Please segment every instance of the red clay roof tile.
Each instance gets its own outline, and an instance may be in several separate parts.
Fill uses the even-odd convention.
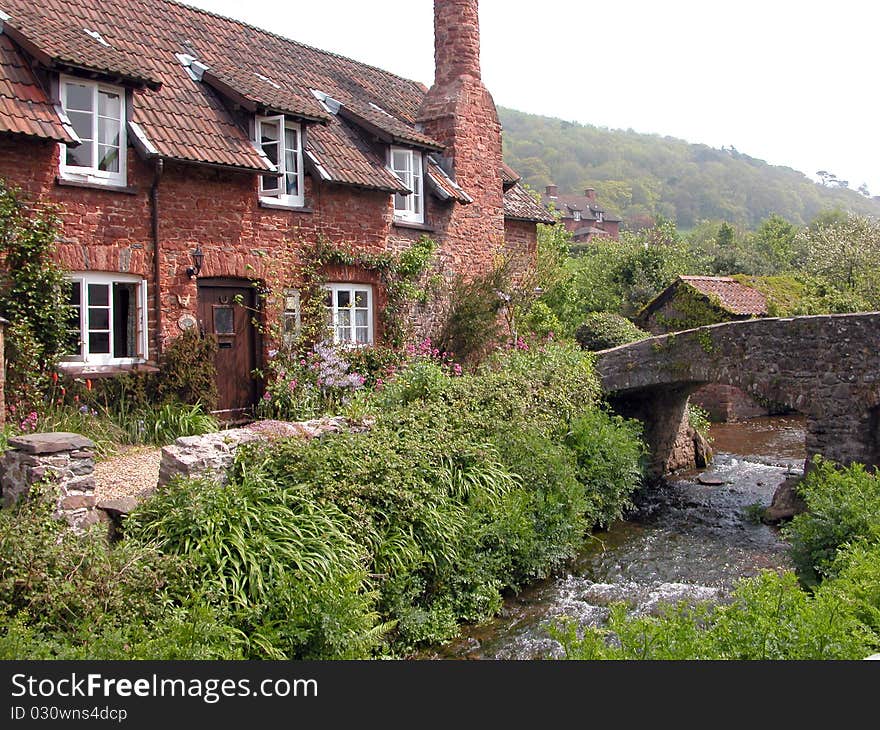
[[[8,37],[0,34],[0,132],[18,133],[66,143],[75,143],[75,139],[64,126],[57,112],[45,95],[36,80]]]
[[[552,215],[525,190],[522,186],[516,183],[504,193],[504,210],[506,218],[552,224],[555,220]]]
[[[679,276],[680,280],[700,292],[708,296],[717,297],[722,307],[732,313],[739,315],[752,315],[759,316],[768,314],[766,296],[757,290],[740,283],[728,277],[688,276]]]

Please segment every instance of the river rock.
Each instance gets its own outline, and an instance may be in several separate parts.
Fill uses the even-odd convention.
[[[796,486],[801,480],[801,476],[793,476],[784,480],[775,491],[770,507],[763,514],[762,521],[768,524],[775,524],[792,518],[796,515],[807,511],[807,506],[803,499],[796,493]]]
[[[699,484],[707,486],[720,486],[726,484],[725,480],[719,477],[711,475],[701,474],[696,477],[696,480]]]

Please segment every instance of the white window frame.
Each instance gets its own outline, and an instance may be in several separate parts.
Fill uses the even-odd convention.
[[[67,145],[60,143],[60,175],[62,179],[112,186],[125,186],[127,182],[127,145],[126,92],[124,88],[81,78],[62,75],[59,80],[59,96],[62,109],[68,114],[67,87],[69,83],[92,89],[92,129],[91,133],[92,153],[92,166],[67,165]],[[119,142],[119,170],[115,172],[99,170],[99,95],[101,91],[118,95],[120,99]]]
[[[263,146],[261,138],[261,129],[264,124],[273,124],[277,126],[279,147],[277,169],[281,176],[277,177],[277,187],[273,188],[264,187],[266,180],[272,176],[259,175],[259,197],[275,204],[280,204],[291,207],[304,207],[303,141],[302,125],[287,118],[283,115],[264,116],[256,115],[254,125],[254,144],[259,151],[263,153]],[[288,150],[286,146],[286,130],[295,131],[298,147],[295,151],[296,159],[296,175],[298,195],[291,195],[284,193],[284,181],[288,172],[286,168],[286,159]]]
[[[424,164],[421,152],[410,148],[391,146],[389,152],[389,168],[402,182],[411,191],[409,195],[394,194],[394,216],[396,220],[414,223],[423,223],[425,202],[424,187]],[[395,154],[404,156],[404,166],[395,166]]]
[[[373,310],[374,294],[372,285],[361,283],[337,283],[325,283],[324,288],[330,292],[331,304],[326,310],[333,343],[339,345],[350,347],[363,347],[373,345],[375,340],[374,333],[374,315]],[[367,299],[366,309],[367,315],[367,338],[365,342],[358,342],[356,338],[356,326],[355,310],[364,308],[354,308],[355,296],[355,291],[367,291]],[[349,299],[351,303],[348,308],[350,312],[348,326],[339,324],[339,308],[337,302],[337,294],[340,290],[349,292]],[[338,331],[341,326],[346,326],[349,331],[349,337],[341,338]]]
[[[111,273],[85,272],[75,272],[67,276],[67,281],[80,283],[79,327],[80,341],[80,352],[65,355],[61,364],[70,366],[83,363],[93,365],[123,365],[145,362],[147,353],[147,293],[146,280],[142,277],[134,275]],[[114,357],[114,326],[113,295],[112,288],[114,283],[137,284],[136,318],[137,329],[136,342],[137,355],[133,357]],[[90,306],[88,300],[88,288],[90,284],[108,285],[109,289],[108,303],[109,315],[109,353],[89,353],[89,343],[88,311]]]

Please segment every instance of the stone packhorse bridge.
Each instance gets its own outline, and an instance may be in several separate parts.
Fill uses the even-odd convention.
[[[784,405],[807,416],[806,450],[809,461],[815,453],[842,463],[858,462],[880,466],[880,312],[869,313],[758,319],[714,325],[652,338],[597,353],[596,365],[602,386],[617,413],[644,421],[646,440],[652,452],[649,474],[653,479],[689,465],[693,457],[693,445],[686,432],[686,407],[689,394],[704,383],[720,383],[735,386],[759,398]]]

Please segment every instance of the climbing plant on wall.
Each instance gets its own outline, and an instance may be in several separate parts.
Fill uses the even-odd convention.
[[[52,207],[37,207],[26,204],[18,190],[10,187],[0,178],[0,257],[3,261],[0,278],[0,313],[8,322],[6,332],[7,381],[6,396],[9,401],[30,405],[36,403],[47,390],[57,361],[66,348],[68,314],[65,300],[64,269],[52,258],[61,222]]]

